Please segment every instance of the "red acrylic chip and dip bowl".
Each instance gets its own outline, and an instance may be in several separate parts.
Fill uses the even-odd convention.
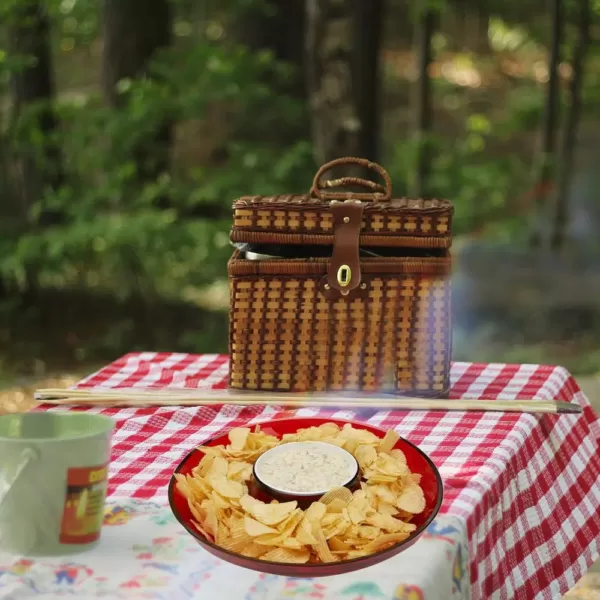
[[[420,484],[425,496],[426,506],[422,513],[414,516],[411,522],[418,527],[407,539],[395,545],[375,553],[363,557],[332,563],[317,563],[295,564],[267,561],[246,557],[220,547],[202,535],[192,524],[193,517],[184,496],[176,488],[176,478],[172,477],[169,484],[168,492],[169,502],[174,515],[181,524],[208,552],[225,561],[235,565],[260,572],[290,577],[319,577],[347,573],[375,565],[396,555],[413,545],[426,529],[436,516],[442,503],[443,491],[441,476],[430,458],[416,446],[401,437],[395,446],[405,454],[410,471],[421,475]],[[339,419],[306,417],[308,418],[284,418],[260,423],[261,431],[279,437],[287,433],[294,433],[299,429],[317,426],[327,423],[335,423],[341,427],[348,422]],[[203,453],[195,448],[181,461],[174,473],[190,474],[203,457]],[[264,485],[258,485],[254,490],[249,485],[251,494],[260,499],[267,502],[274,497]],[[376,427],[361,422],[350,422],[354,428],[367,430],[382,438],[386,432]],[[228,431],[203,444],[209,446],[228,445]],[[284,500],[306,500],[306,498],[286,494]],[[347,487],[352,487],[351,481]]]

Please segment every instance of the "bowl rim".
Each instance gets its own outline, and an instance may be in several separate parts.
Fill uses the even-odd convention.
[[[307,440],[303,441],[291,442],[285,444],[281,444],[270,449],[260,455],[253,465],[253,475],[258,483],[267,489],[280,495],[303,499],[310,498],[316,496],[322,496],[330,490],[320,491],[320,490],[308,492],[299,492],[282,489],[268,483],[258,476],[256,467],[263,457],[270,452],[295,444],[312,444],[321,445],[326,444],[336,449],[334,453],[345,454],[349,455],[352,463],[355,467],[350,477],[343,483],[333,487],[345,487],[352,483],[360,472],[359,464],[355,457],[349,452],[343,448],[325,442],[314,440]]]
[[[260,565],[261,564],[277,567],[313,568],[318,569],[335,565],[358,565],[366,559],[382,558],[388,554],[393,555],[394,550],[423,533],[439,513],[443,499],[443,482],[438,469],[428,455],[413,443],[400,435],[400,439],[421,454],[431,468],[436,480],[438,496],[436,503],[429,517],[407,538],[399,543],[380,551],[360,557],[345,560],[333,563],[292,564],[288,562],[267,561],[244,556],[224,548],[200,535],[194,528],[186,523],[175,508],[173,497],[176,492],[176,480],[175,476],[192,455],[197,452],[203,453],[196,447],[189,451],[178,464],[169,481],[168,490],[168,499],[171,510],[178,522],[183,526],[186,531],[202,544],[205,544],[216,551],[231,557],[237,561],[241,560]],[[308,416],[306,417],[293,417],[277,419],[273,419],[252,423],[252,426],[284,422],[303,421],[347,423],[359,427],[367,425],[385,435],[385,430],[378,426],[353,420]],[[205,441],[202,445],[208,445],[213,441],[226,435],[230,429],[227,430]]]

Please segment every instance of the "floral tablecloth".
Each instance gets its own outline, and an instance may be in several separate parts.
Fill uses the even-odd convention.
[[[0,554],[0,597],[4,600],[20,600],[28,598],[88,598],[168,600],[192,599],[205,600],[290,600],[295,599],[318,600],[457,600],[470,598],[467,540],[463,524],[457,518],[442,516],[435,520],[419,542],[405,552],[381,564],[351,574],[313,579],[297,579],[261,574],[230,565],[212,556],[199,546],[175,520],[169,508],[157,502],[130,499],[112,500],[107,505],[104,527],[100,544],[88,552],[74,556],[33,559]]]

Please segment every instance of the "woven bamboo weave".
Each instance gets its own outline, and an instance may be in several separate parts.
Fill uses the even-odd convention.
[[[242,197],[234,203],[233,227],[231,238],[234,242],[246,241],[256,243],[271,239],[278,234],[278,243],[297,243],[310,235],[307,244],[330,244],[333,231],[333,217],[322,201],[305,195],[287,195],[268,197]],[[373,246],[439,247],[446,248],[451,245],[450,226],[452,206],[449,202],[437,200],[409,200],[404,198],[395,200],[391,204],[371,203],[367,205],[361,231],[361,244]]]
[[[248,260],[241,251],[235,251],[228,265],[231,295],[230,314],[230,387],[243,390],[307,392],[344,391],[415,393],[426,396],[444,395],[448,390],[451,350],[450,255],[452,205],[448,201],[391,199],[391,185],[386,178],[386,187],[353,178],[345,178],[331,183],[351,181],[379,191],[372,193],[372,201],[351,200],[358,194],[343,194],[347,202],[362,202],[360,226],[356,228],[356,250],[364,246],[398,248],[397,255],[358,259],[360,283],[352,294],[342,291],[339,295],[326,284],[333,258],[308,258]],[[245,197],[234,202],[234,222],[230,238],[235,242],[270,244],[334,245],[336,223],[348,223],[350,216],[336,222],[327,192],[315,193],[314,185],[310,196]],[[423,256],[423,249],[434,249],[432,256]],[[411,256],[410,248],[420,249],[421,254]],[[389,200],[380,200],[385,192]]]

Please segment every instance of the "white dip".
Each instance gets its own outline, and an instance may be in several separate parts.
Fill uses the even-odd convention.
[[[269,487],[278,491],[302,494],[313,494],[324,493],[335,487],[344,485],[350,482],[357,473],[358,467],[356,460],[349,452],[334,445],[322,442],[293,442],[275,447],[261,455],[255,465],[255,471],[256,477]]]

